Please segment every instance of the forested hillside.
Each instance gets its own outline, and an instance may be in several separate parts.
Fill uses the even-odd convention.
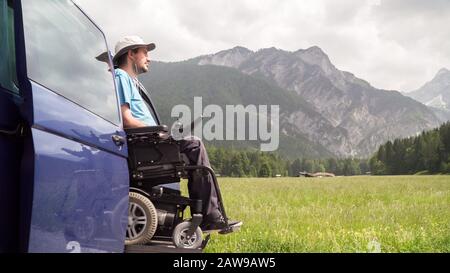
[[[431,173],[450,173],[450,122],[447,122],[438,128],[430,131],[422,132],[419,136],[394,140],[393,142],[389,141],[383,145],[381,145],[376,153],[370,160],[370,166],[373,174],[411,174],[424,171]]]

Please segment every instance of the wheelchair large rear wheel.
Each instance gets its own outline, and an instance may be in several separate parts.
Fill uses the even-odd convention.
[[[128,228],[127,226],[125,245],[142,244],[148,243],[156,232],[157,225],[158,221],[157,216],[157,211],[152,202],[145,196],[141,194],[134,192],[130,192],[129,197]]]

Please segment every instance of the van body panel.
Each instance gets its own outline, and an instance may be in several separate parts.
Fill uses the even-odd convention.
[[[117,146],[112,140],[112,135],[117,135],[125,137],[125,132],[119,127],[107,121],[83,108],[59,95],[30,80],[32,88],[34,111],[33,115],[34,119],[33,127],[37,127],[43,130],[56,133],[64,137],[90,145],[113,153],[123,157],[128,157],[126,144],[122,146]]]
[[[48,132],[33,128],[32,132],[35,152],[34,157],[34,184],[31,225],[29,244],[29,252],[64,252],[72,249],[65,249],[72,243],[78,243],[85,252],[122,252],[127,222],[128,197],[128,170],[125,158],[119,158],[112,154]]]
[[[113,73],[107,69],[109,64],[96,62],[93,56],[82,58],[76,54],[67,55],[71,58],[54,58],[52,63],[45,61],[56,46],[71,44],[71,39],[79,43],[73,49],[78,50],[82,45],[93,46],[87,41],[95,41],[95,52],[108,50],[104,34],[72,1],[16,0],[0,0],[2,11],[7,7],[10,15],[14,5],[14,42],[5,49],[14,49],[18,91],[15,95],[0,86],[0,130],[14,130],[19,123],[24,127],[23,134],[11,136],[0,133],[0,237],[0,252],[123,252],[128,215],[128,203],[129,181],[126,140],[122,146],[112,140],[113,135],[126,137],[122,126]],[[81,78],[70,73],[74,70],[62,70],[57,68],[70,68],[74,60],[78,60],[77,67],[84,67],[91,72]],[[60,27],[60,20],[70,27],[71,35],[64,34],[69,28]],[[62,42],[52,44],[40,36]],[[97,100],[107,94],[107,101]],[[40,25],[32,23],[36,20],[46,24]],[[43,13],[42,6],[46,6],[47,13]]]

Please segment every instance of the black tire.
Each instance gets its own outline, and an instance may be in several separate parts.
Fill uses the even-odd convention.
[[[125,245],[144,244],[149,242],[155,233],[156,231],[158,221],[157,216],[157,211],[152,202],[145,196],[141,194],[134,192],[129,192],[129,209],[128,213],[129,217],[128,227],[126,232],[126,236]]]
[[[189,221],[185,221],[183,222],[182,222],[176,226],[173,232],[172,240],[175,246],[178,248],[196,249],[200,247],[202,245],[203,237],[202,229],[198,226],[191,238],[187,238],[186,235],[187,232],[193,224]]]

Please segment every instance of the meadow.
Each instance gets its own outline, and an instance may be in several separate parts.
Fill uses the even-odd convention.
[[[350,252],[450,252],[450,176],[365,176],[322,178],[219,178],[219,182],[229,218],[241,220],[245,223],[239,232],[226,235],[213,234],[205,252],[238,253],[248,253]]]

